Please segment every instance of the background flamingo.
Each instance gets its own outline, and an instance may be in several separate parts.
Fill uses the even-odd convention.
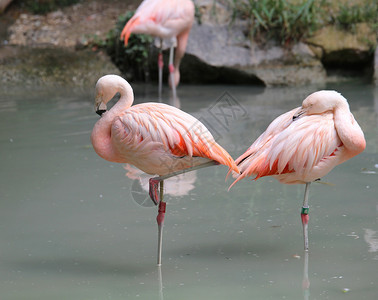
[[[362,152],[366,145],[363,132],[350,111],[347,100],[340,94],[335,91],[324,90],[313,93],[304,100],[301,107],[292,110],[280,116],[273,121],[262,135],[235,161],[241,172],[230,187],[243,178],[253,175],[255,180],[264,176],[273,176],[281,182],[286,184],[305,183],[306,185],[304,201],[301,214],[305,244],[305,250],[308,250],[308,187],[311,182],[324,176],[336,166]]]
[[[172,90],[174,100],[176,97],[176,88],[180,79],[179,67],[181,59],[184,55],[190,30],[194,19],[194,3],[190,0],[144,0],[140,5],[131,19],[127,23],[121,33],[121,39],[123,38],[126,47],[131,33],[139,33],[148,34],[160,38],[160,48],[158,58],[159,80],[159,99],[161,99],[162,87],[162,80],[163,58],[162,54],[163,40],[167,40],[170,44],[169,68],[170,78],[170,83]],[[173,50],[176,46],[175,56],[173,60]]]
[[[227,166],[235,172],[239,172],[234,160],[221,146],[216,143],[212,135],[202,123],[192,116],[172,106],[160,103],[143,103],[131,107],[134,99],[133,90],[126,80],[116,75],[106,75],[99,79],[96,86],[95,108],[97,113],[101,115],[101,119],[96,122],[91,135],[91,139],[94,149],[99,156],[109,161],[121,163],[129,163],[149,174],[157,174],[161,176],[150,180],[150,195],[154,202],[159,205],[159,213],[157,218],[159,233],[158,264],[161,265],[161,250],[162,228],[164,220],[166,204],[163,200],[163,180],[184,172],[216,164],[222,164]],[[118,92],[121,99],[107,112],[106,105]],[[158,188],[160,182],[160,196]]]

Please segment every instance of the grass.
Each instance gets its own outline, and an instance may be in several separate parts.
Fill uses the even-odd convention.
[[[289,45],[302,39],[312,34],[319,26],[322,22],[322,18],[318,18],[321,13],[321,7],[325,4],[323,0],[319,1],[311,0],[301,1],[298,3],[293,3],[283,0],[249,0],[243,1],[237,0],[233,0],[233,18],[240,18],[248,20],[248,36],[261,43],[271,39],[278,41],[281,45]]]
[[[338,13],[332,16],[332,23],[337,25],[340,29],[349,30],[354,29],[354,26],[359,23],[367,23],[371,25],[376,31],[378,28],[378,2],[375,0],[371,0],[369,1],[365,1],[365,3],[359,4],[350,4],[340,3],[338,9]]]
[[[364,22],[370,24],[373,28],[377,28],[378,5],[376,0],[366,0],[361,4],[337,3],[335,10],[335,3],[325,0],[300,0],[296,1],[280,0],[232,0],[231,5],[233,13],[233,19],[240,18],[246,20],[248,24],[248,36],[255,41],[263,44],[268,40],[276,40],[282,45],[289,46],[293,43],[297,42],[304,38],[311,36],[316,30],[325,25],[335,24],[340,28],[346,30],[350,30],[355,24]]]

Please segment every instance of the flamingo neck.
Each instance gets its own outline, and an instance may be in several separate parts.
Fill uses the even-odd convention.
[[[128,108],[132,105],[134,96],[131,86],[128,83],[127,86],[119,86],[115,93],[120,93],[120,97],[116,104],[108,111],[103,114],[100,119],[96,123],[94,127],[91,135],[91,139],[93,147],[96,153],[101,157],[106,160],[114,162],[123,163],[125,162],[120,155],[114,146],[112,139],[112,125],[115,119],[119,116]]]
[[[344,146],[346,150],[346,160],[362,152],[366,148],[366,143],[363,132],[355,119],[349,109],[349,107],[347,104],[335,108],[334,113],[334,119],[335,125],[338,135]]]

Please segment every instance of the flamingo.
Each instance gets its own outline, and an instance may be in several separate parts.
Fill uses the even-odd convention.
[[[303,204],[301,214],[304,238],[304,248],[308,252],[308,228],[309,214],[308,195],[310,183],[326,175],[336,166],[357,155],[365,149],[366,144],[363,132],[351,112],[347,101],[339,92],[328,90],[323,90],[311,94],[303,101],[302,106],[285,113],[275,119],[253,144],[235,161],[239,168],[241,175],[235,174],[236,180],[231,184],[230,189],[237,182],[246,177],[255,176],[254,180],[266,176],[273,176],[283,184],[306,184]]]
[[[163,180],[182,173],[209,166],[219,164],[225,165],[235,172],[239,171],[233,159],[214,139],[210,132],[199,120],[175,107],[161,103],[145,103],[132,106],[134,98],[132,87],[125,79],[116,75],[105,75],[99,79],[96,85],[95,110],[101,117],[94,126],[91,136],[92,145],[96,153],[104,159],[113,162],[131,164],[148,174],[159,175],[159,177],[151,178],[149,184],[149,193],[155,204],[159,205],[157,218],[158,228],[158,265],[161,265],[162,233],[166,204],[163,199]],[[107,112],[106,105],[117,93],[121,94],[118,102]]]
[[[162,54],[163,40],[168,40],[170,44],[169,66],[170,80],[170,84],[172,91],[174,100],[176,97],[176,88],[180,80],[179,66],[182,58],[184,56],[190,30],[193,24],[195,8],[192,0],[144,0],[137,9],[133,17],[127,23],[123,29],[120,38],[125,40],[123,41],[126,47],[131,33],[141,33],[151,35],[160,38],[160,48],[158,56],[159,82],[159,99],[161,99],[162,87],[163,56]],[[173,49],[177,43],[174,60],[173,57]]]

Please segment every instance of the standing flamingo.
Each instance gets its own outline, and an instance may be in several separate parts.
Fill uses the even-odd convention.
[[[126,24],[121,33],[121,39],[123,38],[126,47],[131,33],[139,33],[148,34],[160,38],[160,48],[158,57],[159,79],[159,99],[161,99],[162,87],[163,56],[162,53],[163,40],[168,40],[170,43],[169,70],[170,76],[170,83],[173,94],[173,99],[176,99],[176,88],[180,79],[179,67],[181,59],[184,56],[189,34],[194,18],[194,3],[190,0],[144,0],[140,5],[133,16]],[[176,45],[175,57],[173,60],[173,50]]]
[[[164,220],[166,204],[163,200],[163,181],[168,178],[192,170],[217,164],[222,164],[227,166],[235,172],[239,172],[234,160],[221,146],[216,143],[212,135],[202,123],[192,116],[172,106],[160,103],[145,103],[132,106],[134,98],[133,91],[127,81],[116,75],[107,75],[100,78],[96,85],[95,110],[102,117],[96,122],[91,135],[91,139],[94,149],[98,155],[106,160],[119,163],[129,163],[149,174],[157,174],[161,176],[150,179],[150,195],[155,204],[159,204],[157,220],[159,233],[158,240],[158,265],[161,264],[162,229]],[[121,94],[118,102],[107,112],[106,105],[117,93]],[[158,186],[160,182],[160,196]]]
[[[324,176],[336,166],[357,155],[365,149],[366,144],[362,130],[350,111],[347,100],[336,91],[322,90],[309,95],[303,102],[301,107],[292,110],[276,118],[252,145],[235,161],[239,168],[240,174],[230,187],[243,178],[254,175],[256,179],[265,176],[273,176],[282,183],[287,184],[306,183],[305,194],[301,214],[304,236],[305,250],[308,250],[308,222],[309,218],[308,189],[311,182]]]

